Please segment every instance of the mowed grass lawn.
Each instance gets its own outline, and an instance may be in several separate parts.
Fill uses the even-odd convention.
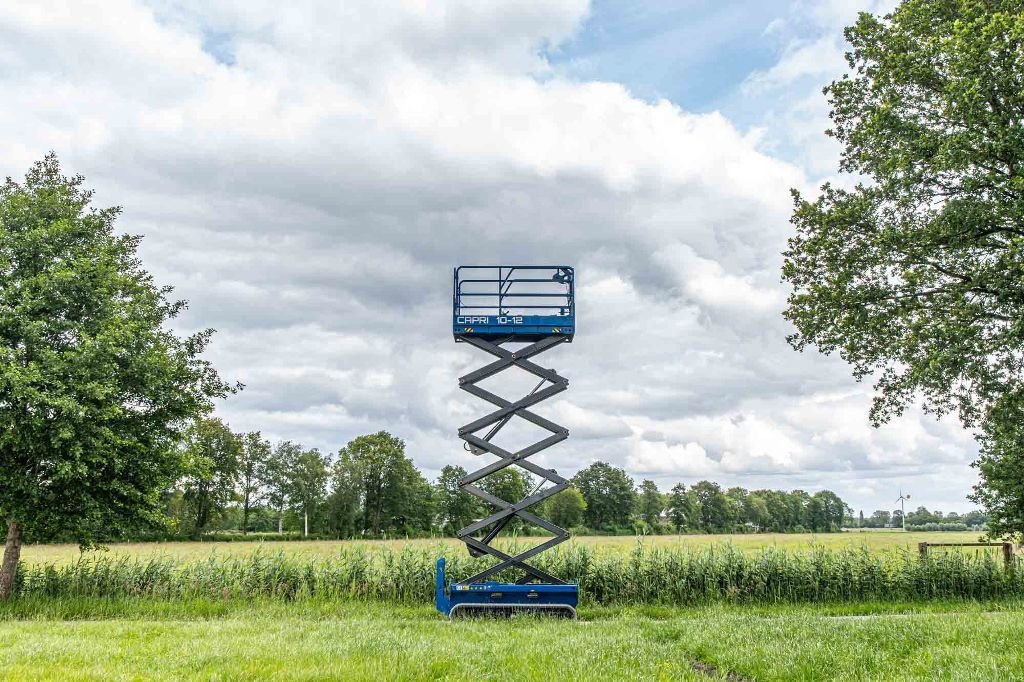
[[[115,606],[103,619],[104,609],[79,606],[72,619],[48,619],[42,611],[33,617],[0,609],[0,678],[7,680],[66,679],[360,679],[389,680],[476,679],[623,679],[704,680],[734,673],[733,679],[782,680],[896,680],[905,679],[1004,680],[1024,678],[1024,608],[1020,605],[958,605],[851,607],[845,610],[824,607],[663,609],[585,609],[578,621],[523,618],[448,622],[428,608],[317,604],[213,605],[212,611],[181,604],[159,609],[150,601],[136,611]]]
[[[904,550],[916,551],[919,542],[972,542],[978,540],[978,532],[937,532],[868,531],[852,533],[809,534],[668,535],[643,537],[644,546],[689,547],[697,548],[725,543],[744,550],[756,550],[767,547],[776,547],[799,551],[821,546],[838,549],[866,547],[880,551]],[[258,548],[269,551],[308,556],[332,556],[344,547],[359,547],[369,551],[385,549],[398,550],[407,545],[422,547],[450,547],[452,551],[466,551],[461,543],[450,539],[422,539],[418,540],[397,540],[278,542],[188,542],[111,544],[106,549],[112,554],[130,555],[141,558],[170,557],[185,559],[203,559],[213,555],[248,555]],[[25,545],[22,554],[23,561],[30,563],[60,563],[76,559],[80,554],[77,545]],[[598,551],[629,551],[637,546],[638,538],[628,536],[604,537],[602,536],[577,537],[570,541],[592,547]],[[537,538],[523,537],[519,542],[532,544]]]

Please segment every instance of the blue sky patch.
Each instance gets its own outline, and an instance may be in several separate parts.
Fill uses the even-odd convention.
[[[652,2],[617,2],[598,0],[580,34],[573,40],[546,54],[553,67],[564,75],[581,80],[604,80],[622,83],[637,97],[650,101],[666,98],[690,111],[703,112],[720,108],[727,103],[728,97],[752,71],[769,68],[777,59],[780,50],[777,39],[764,33],[770,22],[787,15],[788,5],[782,2],[718,2],[714,0],[656,0]]]

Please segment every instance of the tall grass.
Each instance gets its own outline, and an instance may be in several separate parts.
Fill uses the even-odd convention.
[[[584,603],[607,605],[693,605],[720,602],[745,603],[794,603],[871,601],[974,600],[1024,597],[1024,566],[1005,567],[1001,559],[988,554],[945,553],[923,558],[908,552],[873,553],[865,549],[835,550],[817,548],[803,553],[771,548],[746,553],[728,545],[692,549],[638,546],[629,554],[597,552],[583,545],[567,545],[542,555],[537,563],[542,568],[579,584]],[[71,598],[78,597],[230,600],[237,599],[291,599],[359,600],[409,604],[431,603],[434,592],[434,564],[438,555],[447,552],[449,577],[458,581],[489,565],[488,559],[474,559],[441,547],[408,546],[398,551],[367,552],[358,548],[344,548],[332,557],[305,557],[261,550],[245,556],[214,556],[200,562],[165,557],[145,559],[89,553],[73,563],[22,565],[17,594],[34,598]]]

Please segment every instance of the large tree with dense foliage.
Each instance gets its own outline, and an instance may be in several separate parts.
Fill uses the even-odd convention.
[[[811,345],[826,353],[837,352],[852,365],[855,377],[875,376],[876,395],[870,417],[877,425],[900,413],[916,399],[936,413],[956,412],[966,427],[981,426],[978,499],[992,512],[995,533],[1024,533],[1024,382],[1024,30],[1024,5],[1018,0],[906,0],[885,18],[864,14],[845,32],[852,49],[847,56],[852,73],[826,87],[834,126],[827,132],[843,145],[840,169],[860,181],[852,190],[826,184],[818,197],[808,200],[795,193],[794,234],[786,251],[783,276],[793,287],[786,315],[797,327],[790,341],[799,350]]]
[[[531,490],[531,477],[517,467],[509,466],[491,474],[480,480],[477,485],[483,490],[510,503],[518,502],[527,496]]]
[[[567,529],[577,526],[583,521],[586,508],[586,503],[581,493],[573,487],[568,487],[546,500],[543,509],[543,514],[551,521],[557,525]]]
[[[573,486],[582,494],[586,504],[584,516],[587,526],[597,530],[603,530],[615,527],[626,527],[630,522],[630,517],[635,506],[637,497],[634,482],[625,471],[603,462],[595,462],[577,473],[572,480]]]
[[[717,533],[732,530],[729,502],[718,483],[702,480],[692,486],[691,492],[694,498],[697,509],[696,527],[706,533]]]
[[[363,486],[362,472],[350,456],[341,453],[332,466],[330,481],[331,491],[328,501],[328,527],[337,537],[348,538],[356,536],[361,530]]]
[[[533,488],[532,477],[517,467],[509,466],[491,474],[480,480],[477,484],[482,490],[510,503],[516,503],[529,495]],[[523,523],[519,518],[512,516],[504,519],[497,524],[497,528],[510,530],[522,528]],[[481,503],[486,509],[485,515],[498,510],[487,503]]]
[[[176,444],[188,422],[211,409],[213,399],[231,391],[201,354],[211,338],[212,329],[181,337],[166,325],[184,309],[186,303],[170,298],[170,288],[157,286],[137,257],[140,237],[114,233],[114,223],[121,209],[91,207],[92,193],[83,187],[83,177],[63,177],[57,158],[52,154],[32,166],[21,184],[9,178],[0,187],[0,516],[7,524],[7,542],[0,574],[0,599],[12,595],[23,535],[38,540],[69,535],[86,545],[98,538],[162,524],[161,501],[180,473],[181,453]]]
[[[188,514],[188,526],[192,534],[196,536],[207,530],[212,521],[220,517],[234,498],[236,485],[239,477],[242,446],[240,438],[221,420],[214,418],[204,418],[194,423],[185,434],[183,452],[183,475],[181,483],[184,504]]]
[[[289,498],[295,509],[303,517],[303,534],[309,536],[310,517],[320,513],[325,505],[327,494],[327,486],[330,476],[330,458],[314,448],[299,453],[293,460],[287,477]]]
[[[670,491],[667,502],[669,518],[676,531],[681,532],[696,525],[697,509],[695,505],[693,496],[688,493],[686,485],[678,482]]]
[[[276,514],[278,534],[283,531],[284,512],[291,502],[291,480],[292,472],[297,465],[298,457],[305,451],[301,445],[290,441],[281,441],[276,444],[270,457],[260,465],[258,475],[265,487],[265,498],[268,505]]]
[[[843,520],[847,513],[851,511],[841,498],[831,491],[823,490],[812,495],[807,504],[805,525],[808,530],[819,532],[839,531],[842,527]]]
[[[655,482],[649,479],[642,482],[640,488],[637,500],[637,515],[650,529],[654,529],[658,524],[661,514],[665,507],[665,497],[659,490]]]
[[[436,500],[440,526],[443,533],[453,535],[460,529],[468,525],[481,514],[480,505],[476,498],[461,489],[458,484],[459,480],[467,475],[467,471],[461,466],[447,465],[441,471],[436,483]]]
[[[1020,541],[1024,540],[1024,389],[1015,389],[1003,396],[990,410],[980,437],[982,451],[976,463],[980,476],[980,481],[970,499],[986,508],[988,533],[994,537],[1015,537]]]
[[[759,531],[765,529],[770,522],[770,518],[768,502],[760,491],[752,491],[747,495],[745,506],[745,517],[743,521],[748,524],[754,529]]]
[[[355,482],[361,504],[361,532],[379,536],[385,532],[406,532],[410,530],[430,530],[433,514],[430,486],[406,455],[404,442],[384,430],[378,433],[356,437],[339,451],[335,476],[337,480],[338,467],[348,471],[345,475]]]
[[[242,511],[242,531],[244,535],[249,529],[249,521],[253,510],[259,506],[264,499],[267,492],[266,484],[262,479],[261,475],[267,462],[273,453],[270,443],[262,438],[260,431],[246,433],[241,438],[241,446],[238,465],[238,496]]]

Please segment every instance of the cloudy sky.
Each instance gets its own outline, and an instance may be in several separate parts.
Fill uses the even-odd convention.
[[[192,303],[180,328],[218,328],[210,354],[225,376],[248,387],[217,410],[237,430],[260,429],[269,439],[291,439],[332,452],[357,434],[386,429],[405,439],[414,461],[431,478],[446,463],[474,464],[454,430],[487,409],[457,388],[456,378],[485,358],[449,336],[451,268],[458,263],[563,262],[577,267],[578,333],[575,342],[542,357],[571,380],[570,390],[540,411],[569,426],[572,437],[539,459],[564,475],[600,458],[667,488],[709,477],[727,486],[834,489],[857,510],[891,509],[900,487],[930,509],[965,510],[976,449],[969,433],[916,411],[876,431],[867,421],[871,385],[854,383],[842,361],[788,348],[779,256],[789,233],[790,187],[811,191],[834,172],[838,149],[822,133],[828,118],[820,87],[844,72],[842,29],[862,9],[885,9],[879,0],[745,1],[430,0],[301,3],[96,1],[0,3],[0,174],[17,176],[50,149],[97,190],[97,204],[123,204],[122,230],[145,235],[143,258],[155,275]],[[509,428],[507,445],[525,444],[535,434]]]

